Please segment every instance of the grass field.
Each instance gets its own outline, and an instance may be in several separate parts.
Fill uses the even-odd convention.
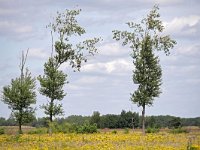
[[[0,127],[5,129],[5,134],[10,134],[8,135],[13,134],[17,134],[18,130],[18,126],[0,126]],[[22,126],[23,133],[28,133],[29,131],[34,129],[34,127],[28,126]]]
[[[153,134],[147,134],[144,136],[139,131],[126,133],[122,130],[120,130],[116,133],[109,131],[105,131],[107,132],[101,131],[100,133],[90,134],[65,134],[59,133],[50,135],[46,134],[33,134],[13,135],[9,135],[5,134],[0,136],[0,150],[7,150],[11,149],[16,150],[29,150],[33,149],[38,150],[48,150],[55,149],[60,150],[64,149],[69,150],[111,150],[187,150],[187,148],[191,150],[196,150],[200,149],[200,132],[195,132],[176,134],[169,133],[165,131]]]

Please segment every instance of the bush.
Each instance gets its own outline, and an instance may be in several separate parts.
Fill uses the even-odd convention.
[[[129,129],[127,128],[124,129],[124,134],[128,134],[129,133]]]
[[[185,129],[182,129],[180,126],[179,128],[175,128],[170,131],[170,133],[176,134],[183,133],[188,133],[189,131]]]
[[[37,128],[32,130],[31,130],[27,133],[30,134],[46,134],[47,132],[47,128]]]
[[[168,127],[171,129],[177,129],[181,127],[182,125],[181,126],[181,121],[180,117],[175,117],[171,119],[168,123]]]
[[[1,127],[0,128],[0,135],[5,134],[5,129]]]
[[[53,133],[96,133],[97,131],[97,125],[95,124],[92,125],[88,123],[83,124],[85,125],[78,126],[74,124],[64,123],[59,124],[56,122],[53,122],[49,123],[49,130],[52,130],[48,132]],[[47,133],[47,128],[39,128],[37,129],[32,130],[28,133],[31,134],[38,134]]]
[[[56,122],[51,122],[53,123],[49,123],[49,129],[51,129],[51,132],[54,133],[72,133],[76,132],[78,127],[76,126],[78,125],[73,124],[65,123],[67,122],[60,123],[60,124]]]
[[[117,132],[118,131],[114,130],[110,133],[117,134]]]
[[[155,128],[154,126],[154,128],[148,127],[145,132],[148,133],[155,133],[159,132],[159,128]]]
[[[80,133],[97,133],[97,125],[95,124],[91,124],[93,125],[86,123],[84,125],[77,127],[77,131],[75,132]]]

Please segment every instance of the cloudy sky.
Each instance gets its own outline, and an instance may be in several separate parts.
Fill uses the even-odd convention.
[[[112,39],[112,30],[128,30],[128,26],[125,23],[130,21],[137,22],[147,15],[154,4],[159,4],[161,17],[166,29],[164,33],[169,35],[179,43],[171,51],[171,56],[165,56],[161,51],[159,54],[163,72],[163,78],[162,93],[159,98],[156,98],[153,107],[148,107],[146,111],[147,115],[173,115],[183,117],[195,117],[200,116],[200,43],[200,0],[97,0],[59,0],[55,1],[51,0],[44,0],[40,1],[30,0],[0,0],[0,61],[0,90],[2,91],[3,86],[10,84],[11,79],[20,76],[19,63],[21,51],[29,49],[29,54],[27,62],[27,66],[35,77],[43,73],[43,65],[50,55],[51,49],[51,42],[50,31],[46,27],[58,11],[62,12],[66,9],[76,9],[81,8],[82,12],[77,18],[79,23],[87,32],[84,38],[100,37],[104,40],[98,45],[99,53],[94,57],[90,57],[87,63],[82,67],[81,72],[74,72],[66,65],[62,65],[62,70],[68,74],[68,79],[69,83],[65,87],[67,95],[62,102],[66,117],[73,114],[80,115],[91,115],[93,111],[98,111],[102,114],[119,114],[122,109],[129,110],[141,113],[141,109],[130,101],[130,94],[138,87],[132,83],[132,70],[133,68],[132,61],[129,55],[131,51],[128,47],[122,47],[120,43]],[[39,106],[47,102],[47,98],[38,93],[36,106],[37,108],[36,114],[40,117],[44,116],[43,111],[39,109]],[[0,116],[5,117],[9,117],[10,111],[6,105],[0,102]],[[83,40],[77,37],[77,40]],[[37,82],[37,89],[39,87]]]

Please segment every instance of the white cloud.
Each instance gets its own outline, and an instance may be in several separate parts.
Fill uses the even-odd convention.
[[[105,81],[105,77],[95,76],[83,76],[85,77],[81,77],[78,81],[77,79],[76,83],[86,85],[87,84],[91,84],[100,83]]]
[[[179,46],[176,51],[178,55],[179,54],[187,56],[198,56],[196,57],[200,56],[200,45],[196,44],[197,45],[188,45],[186,46],[182,45],[184,46]]]
[[[154,0],[154,5],[155,3],[158,4],[173,4],[180,3],[182,1],[180,0]]]
[[[118,41],[117,43],[116,43],[107,43],[103,45],[98,48],[99,50],[99,54],[105,55],[108,56],[116,56],[124,54],[128,52],[128,50],[123,47],[122,49]]]
[[[27,34],[32,32],[33,30],[32,26],[26,25],[21,25],[14,22],[5,21],[1,21],[0,24],[0,32],[5,32],[6,34],[6,32],[10,33],[14,32],[12,33],[27,33]]]
[[[198,26],[197,26],[200,22],[200,16],[194,15],[189,15],[191,16],[183,17],[177,17],[172,20],[173,21],[168,22],[164,22],[164,24],[166,27],[165,33],[166,32],[170,34],[174,34],[174,33],[182,35],[192,35],[196,33],[198,29]]]
[[[122,74],[126,73],[126,72],[131,70],[132,66],[131,62],[126,61],[128,60],[122,59],[116,59],[116,60],[103,63],[98,63],[88,64],[83,66],[82,69],[83,72],[95,72],[106,73],[110,74],[113,73]]]
[[[0,8],[0,13],[1,17],[3,15],[12,15],[17,13],[18,11],[15,9],[10,9]]]
[[[48,58],[49,55],[42,49],[38,48],[31,48],[33,49],[29,49],[29,54],[28,54],[30,58],[39,59],[43,59]]]

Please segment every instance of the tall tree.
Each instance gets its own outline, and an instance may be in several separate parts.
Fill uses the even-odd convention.
[[[49,24],[48,26],[51,30],[52,40],[52,52],[51,56],[48,61],[44,66],[44,76],[39,76],[38,79],[41,85],[40,92],[43,96],[44,95],[51,99],[47,104],[42,106],[45,110],[45,114],[49,115],[50,123],[55,116],[63,113],[62,104],[55,104],[55,99],[60,101],[64,98],[65,94],[63,88],[65,83],[67,83],[67,74],[60,70],[59,70],[61,65],[66,62],[76,71],[76,70],[80,71],[81,66],[82,62],[86,62],[88,56],[94,55],[97,51],[95,44],[99,42],[100,38],[89,39],[82,42],[78,42],[77,35],[80,36],[85,33],[86,33],[85,29],[80,26],[79,25],[75,17],[80,13],[81,10],[67,10],[62,13],[58,12],[54,22]],[[71,40],[72,36],[76,36],[76,40]],[[55,36],[56,37],[55,44],[53,40]]]
[[[159,57],[155,55],[155,51],[164,51],[166,55],[169,55],[169,49],[173,48],[177,41],[172,40],[169,35],[165,36],[161,35],[164,29],[163,22],[159,20],[160,14],[158,13],[159,7],[155,5],[146,18],[142,19],[141,23],[139,24],[132,22],[127,23],[129,27],[132,31],[123,31],[113,30],[113,38],[118,41],[119,40],[123,40],[123,46],[128,44],[132,50],[131,56],[133,59],[133,63],[135,68],[133,71],[133,82],[138,85],[138,89],[133,93],[131,97],[131,101],[142,107],[142,123],[143,133],[145,133],[145,105],[151,106],[155,97],[158,97],[161,92],[160,88],[161,84],[162,71],[159,62]]]
[[[19,129],[19,133],[22,133],[22,129],[21,127],[23,123],[27,123],[31,121],[33,118],[35,109],[32,107],[31,106],[31,105],[36,103],[35,83],[35,78],[32,78],[30,73],[27,68],[25,72],[24,69],[27,57],[28,51],[27,52],[25,56],[23,52],[22,53],[22,57],[20,65],[20,69],[21,73],[20,77],[11,80],[11,85],[4,86],[3,89],[3,94],[2,101],[6,104],[8,104],[10,109],[12,110],[12,114],[18,123]]]

